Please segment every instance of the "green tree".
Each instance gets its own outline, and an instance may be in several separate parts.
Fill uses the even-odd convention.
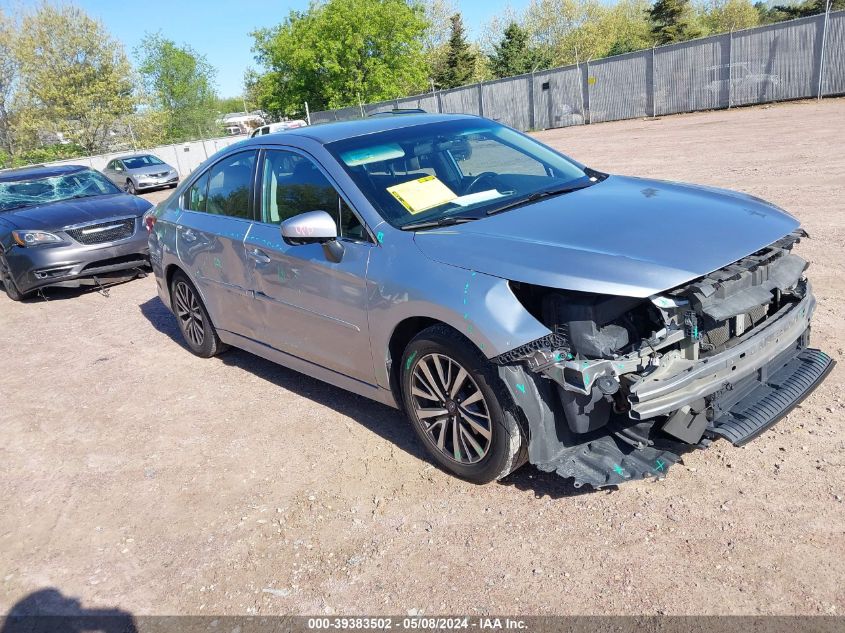
[[[532,0],[526,11],[524,26],[529,33],[534,46],[548,58],[550,65],[562,65],[647,48],[653,44],[650,25],[646,17],[646,11],[649,7],[648,0],[621,0],[612,5],[607,5],[597,0]]]
[[[689,0],[657,0],[653,6],[648,12],[652,25],[652,32],[657,44],[665,44],[693,39],[702,35],[702,30],[698,23],[697,16],[694,8]]]
[[[477,72],[477,52],[467,40],[461,14],[456,12],[451,18],[450,36],[447,46],[445,61],[443,67],[435,71],[433,78],[437,87],[444,89],[453,88],[471,83]]]
[[[493,54],[488,57],[493,76],[500,78],[531,72],[538,69],[546,67],[541,54],[530,45],[529,34],[526,30],[513,21],[505,30],[501,41],[493,47]]]
[[[810,16],[825,13],[829,1],[831,11],[845,10],[845,0],[807,0],[796,4],[777,5],[773,8],[785,17],[785,19],[791,19]]]
[[[403,0],[327,0],[322,3],[313,3],[306,12],[292,11],[282,24],[253,32],[256,59],[267,71],[257,77],[247,77],[248,93],[257,94],[261,108],[278,115],[301,113],[305,100],[314,111],[394,98],[425,89],[427,74],[427,66],[422,41],[426,26],[422,7]]]
[[[139,71],[156,108],[165,113],[165,135],[167,139],[175,141],[194,138],[199,134],[206,134],[213,127],[218,103],[214,85],[216,71],[207,61],[205,57],[186,45],[180,46],[159,34],[148,34],[136,50],[136,55],[140,58]]]
[[[19,64],[22,111],[19,129],[29,134],[31,139],[47,132],[60,133],[89,152],[97,152],[107,148],[113,124],[121,118],[133,112],[135,104],[131,68],[121,45],[108,34],[101,23],[93,19],[80,9],[72,6],[55,6],[44,3],[33,12],[23,16],[15,44]]]
[[[19,74],[19,63],[16,52],[16,39],[17,27],[12,19],[0,9],[0,149],[3,153],[3,160],[0,160],[0,165],[6,164],[15,152],[14,123],[14,102]]]
[[[215,107],[218,114],[223,114],[243,111],[245,107],[246,97],[237,96],[233,97],[220,98],[216,100],[216,104]],[[250,102],[246,107],[254,110],[254,102]]]
[[[753,27],[760,24],[761,17],[759,12],[750,0],[710,0],[703,7],[701,21],[708,33],[715,34]]]

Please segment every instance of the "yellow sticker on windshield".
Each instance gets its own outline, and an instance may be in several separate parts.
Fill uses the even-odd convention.
[[[389,187],[386,190],[392,195],[412,214],[416,214],[452,201],[457,197],[447,186],[434,176],[428,176]]]

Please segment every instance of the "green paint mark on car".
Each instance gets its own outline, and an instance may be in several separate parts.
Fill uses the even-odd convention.
[[[516,388],[518,389],[524,394],[526,390],[526,388],[524,384],[515,384]]]
[[[406,370],[409,370],[412,363],[417,354],[415,350],[408,358],[406,362]]]
[[[215,257],[214,262],[214,267],[220,269],[222,269],[222,263],[220,259],[221,258]]]
[[[376,238],[377,236],[377,240],[379,243],[383,243],[384,233],[382,232],[378,232]]]

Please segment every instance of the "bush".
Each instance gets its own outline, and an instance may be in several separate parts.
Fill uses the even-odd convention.
[[[18,167],[34,164],[38,164],[86,156],[84,148],[76,144],[70,143],[68,144],[55,144],[43,146],[26,151],[12,158],[11,162],[11,166]]]

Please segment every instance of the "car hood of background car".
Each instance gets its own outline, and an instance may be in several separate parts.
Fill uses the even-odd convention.
[[[560,289],[644,298],[677,286],[725,266],[768,245],[797,228],[799,222],[788,213],[753,196],[707,187],[617,176],[611,176],[593,186],[454,227],[418,232],[413,239],[425,255],[433,260],[506,279]]]
[[[128,173],[135,176],[165,173],[169,173],[173,168],[166,164],[147,166],[128,170]]]
[[[117,193],[105,195],[58,201],[41,205],[23,208],[0,213],[0,217],[20,229],[58,230],[64,227],[87,222],[123,216],[139,216],[153,206],[145,200],[128,194]]]

